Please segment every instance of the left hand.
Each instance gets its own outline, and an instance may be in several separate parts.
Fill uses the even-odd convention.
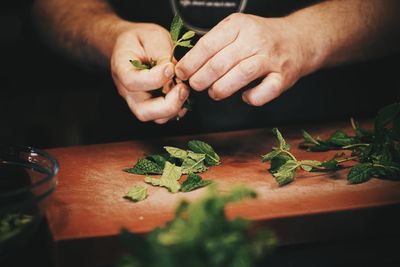
[[[216,100],[221,100],[230,96],[256,79],[263,78],[260,84],[242,94],[243,100],[250,105],[261,106],[277,97],[296,82],[302,76],[311,71],[310,66],[304,46],[307,47],[308,38],[301,29],[301,25],[293,25],[285,18],[266,18],[250,15],[237,13],[231,15],[222,21],[199,40],[197,44],[177,63],[175,70],[178,78],[184,80],[188,80],[192,88],[197,91],[208,90],[210,97]]]

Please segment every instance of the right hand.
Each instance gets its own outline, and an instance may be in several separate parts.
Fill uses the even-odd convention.
[[[132,23],[132,27],[129,27],[117,37],[111,56],[111,70],[113,78],[119,93],[125,100],[133,113],[140,121],[153,121],[157,123],[162,124],[178,116],[183,117],[187,110],[183,106],[189,94],[189,89],[185,84],[181,83],[176,85],[171,81],[174,75],[174,64],[169,61],[172,51],[172,43],[169,33],[163,28],[155,24],[145,23]],[[130,62],[130,60],[139,60],[143,63],[152,59],[157,61],[157,65],[149,70],[137,70]],[[152,96],[151,91],[164,87],[165,96],[157,97]]]

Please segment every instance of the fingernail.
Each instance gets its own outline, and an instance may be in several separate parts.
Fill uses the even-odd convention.
[[[183,80],[187,80],[187,78],[184,73],[180,68],[177,68],[176,71],[176,75],[179,79]]]
[[[181,86],[179,90],[179,98],[182,102],[183,101],[187,98],[189,94],[189,89],[188,91],[185,87]]]
[[[172,78],[172,77],[174,74],[174,68],[172,64],[168,64],[168,65],[165,69],[164,73],[167,78]]]

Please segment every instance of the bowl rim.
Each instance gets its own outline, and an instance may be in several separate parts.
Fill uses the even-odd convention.
[[[51,181],[58,173],[60,167],[57,159],[46,151],[29,146],[17,145],[8,145],[0,144],[0,148],[4,148],[11,149],[21,152],[34,153],[45,158],[50,161],[52,165],[50,171],[46,171],[47,168],[42,167],[38,164],[33,162],[27,162],[27,164],[16,163],[11,161],[3,160],[0,157],[0,163],[4,163],[6,164],[11,163],[33,169],[37,171],[40,171],[47,174],[45,177],[27,186],[22,187],[15,190],[0,194],[0,199],[3,198],[12,197],[21,193],[24,193],[31,190],[36,188]]]

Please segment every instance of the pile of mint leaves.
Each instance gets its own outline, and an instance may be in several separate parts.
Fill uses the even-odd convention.
[[[138,235],[125,230],[121,230],[121,237],[127,249],[131,253],[121,257],[116,266],[121,267],[185,267],[189,266],[194,267],[206,266],[215,267],[251,267],[275,245],[276,241],[274,235],[266,229],[254,228],[250,221],[240,218],[228,220],[225,215],[224,208],[229,203],[236,202],[246,198],[256,198],[255,192],[244,187],[236,187],[228,194],[222,194],[218,192],[216,186],[212,184],[200,200],[193,202],[182,201],[176,211],[175,218],[162,228],[157,228],[146,235]]]
[[[123,170],[129,173],[135,174],[144,175],[144,182],[156,186],[166,187],[171,193],[184,192],[188,192],[211,184],[211,180],[203,180],[199,174],[207,171],[209,167],[219,165],[221,162],[219,156],[211,146],[205,142],[198,140],[192,140],[187,143],[189,149],[186,150],[170,146],[165,146],[166,153],[149,155],[144,158],[139,159],[133,167]],[[131,188],[124,197],[136,202],[143,200],[147,197],[147,190],[145,187],[136,185]],[[181,184],[179,181],[183,175],[188,175],[185,181]],[[160,179],[152,177],[150,175],[161,175]]]
[[[275,178],[279,185],[285,185],[294,181],[296,175],[296,171],[300,168],[308,172],[329,172],[338,170],[344,168],[342,163],[350,161],[355,163],[351,167],[346,178],[350,184],[357,184],[366,182],[374,177],[383,179],[400,180],[400,103],[394,103],[381,109],[375,117],[373,129],[369,130],[362,128],[359,123],[351,118],[351,124],[354,131],[354,135],[349,135],[341,130],[336,130],[327,140],[322,140],[318,137],[314,138],[304,130],[303,135],[304,140],[298,147],[313,152],[321,152],[333,150],[340,151],[351,151],[350,155],[346,157],[346,153],[338,153],[332,158],[323,162],[311,159],[303,160],[299,160],[290,150],[291,146],[286,142],[279,130],[275,128],[272,130],[278,141],[278,147],[273,147],[272,151],[262,156],[262,162],[271,161],[271,166],[269,171]]]

